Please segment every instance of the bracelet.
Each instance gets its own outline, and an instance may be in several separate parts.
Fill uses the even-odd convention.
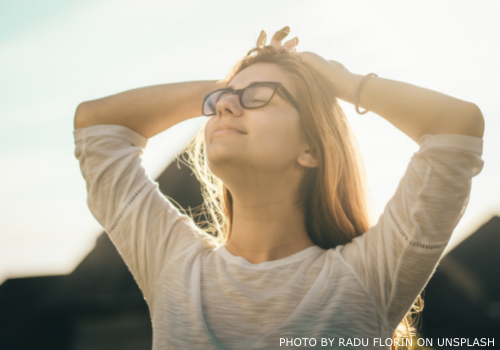
[[[374,73],[369,73],[371,74],[367,74],[362,80],[359,85],[355,95],[355,108],[358,114],[364,114],[368,112],[368,110],[366,110],[362,112],[359,109],[359,105],[358,107],[361,90],[364,84],[365,84],[369,77],[378,77],[378,75]]]

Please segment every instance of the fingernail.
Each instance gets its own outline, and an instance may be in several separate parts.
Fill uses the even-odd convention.
[[[280,32],[284,32],[288,33],[290,32],[290,28],[287,26],[283,27],[280,31]]]
[[[294,38],[295,40],[295,44],[296,46],[299,42],[299,39],[298,36]]]
[[[287,36],[289,32],[288,31],[280,30],[281,31],[276,32],[274,36],[275,39],[280,41],[282,40]]]

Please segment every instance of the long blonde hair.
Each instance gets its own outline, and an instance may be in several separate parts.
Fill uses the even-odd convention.
[[[309,169],[301,186],[301,202],[305,215],[305,223],[308,234],[313,243],[326,250],[351,242],[354,238],[367,232],[371,225],[368,197],[366,172],[363,159],[356,139],[349,122],[333,93],[333,83],[300,59],[298,55],[270,46],[253,49],[235,65],[223,81],[227,84],[242,70],[256,63],[263,62],[276,64],[290,76],[297,92],[297,100],[300,106],[301,127],[307,140],[316,153],[319,164],[317,168]],[[231,236],[233,205],[231,193],[220,179],[211,172],[206,161],[204,135],[202,128],[188,148],[189,163],[201,184],[205,201],[202,209],[196,215],[205,217],[201,224],[203,229],[214,236],[219,244],[226,244]],[[411,316],[421,310],[422,301],[419,295],[413,309],[406,315],[393,336],[409,338],[415,335],[414,324]]]

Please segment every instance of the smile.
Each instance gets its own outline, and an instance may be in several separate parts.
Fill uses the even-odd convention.
[[[232,129],[223,129],[221,130],[215,131],[213,135],[214,136],[228,134],[244,134],[236,130]]]

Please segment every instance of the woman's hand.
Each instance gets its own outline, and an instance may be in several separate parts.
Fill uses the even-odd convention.
[[[320,56],[312,52],[297,52],[296,47],[299,41],[297,37],[287,41],[283,45],[282,43],[283,39],[289,34],[290,28],[287,26],[276,32],[272,37],[270,45],[279,48],[283,48],[300,56],[304,62],[308,64],[315,70],[324,74],[330,78],[334,86],[334,95],[340,98],[345,99],[352,94],[353,82],[353,78],[354,74],[350,72],[339,62],[332,60],[327,60]],[[257,47],[264,47],[267,39],[267,34],[262,30],[257,41]]]
[[[289,33],[291,29],[287,26],[280,30],[275,33],[272,38],[270,46],[273,46],[277,48],[283,48],[289,51],[296,52],[296,46],[298,43],[298,37],[292,38],[294,39],[289,40],[283,44],[281,42]],[[265,46],[267,38],[267,35],[264,30],[262,30],[257,41],[257,48],[261,48]]]

